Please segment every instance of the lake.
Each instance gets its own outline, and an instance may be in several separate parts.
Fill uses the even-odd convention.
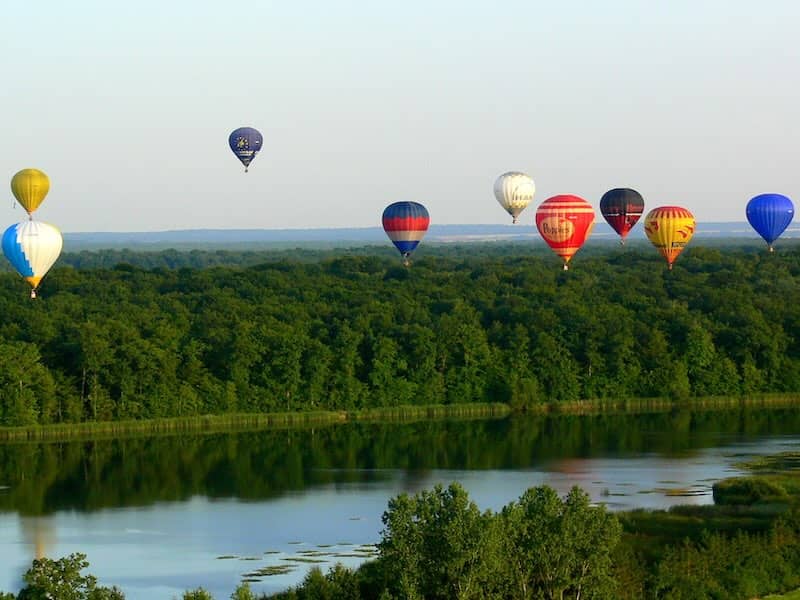
[[[75,551],[86,554],[91,566],[84,572],[97,576],[101,584],[121,587],[128,600],[178,599],[185,590],[202,586],[219,599],[227,599],[241,580],[250,579],[253,591],[278,591],[299,582],[312,564],[326,568],[338,562],[354,566],[371,556],[380,537],[382,514],[389,498],[458,480],[481,508],[497,510],[533,486],[548,484],[563,494],[576,484],[612,510],[712,503],[712,482],[741,472],[735,464],[747,457],[796,449],[800,443],[800,409],[750,409],[601,416],[532,416],[487,420],[439,420],[392,424],[358,423],[309,428],[42,443],[0,443],[0,591],[18,592],[23,574],[37,555],[59,558]],[[262,568],[281,566],[289,572],[268,576],[255,574]]]

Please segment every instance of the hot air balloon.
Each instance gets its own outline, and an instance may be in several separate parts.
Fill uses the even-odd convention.
[[[593,208],[586,200],[574,195],[558,195],[545,200],[538,208],[536,214],[536,225],[542,237],[554,252],[564,260],[563,270],[568,270],[568,263],[572,257],[581,247],[589,236],[594,225],[595,215]]]
[[[512,217],[512,222],[517,224],[517,218],[522,211],[528,206],[533,199],[535,191],[535,185],[533,179],[525,173],[520,172],[510,171],[499,176],[495,182],[494,187],[494,194],[500,204]]]
[[[42,279],[55,262],[59,256],[63,245],[62,236],[57,228],[47,223],[31,220],[26,220],[10,227],[3,233],[2,244],[3,253],[17,271],[31,286],[31,298],[36,298],[36,290]]]
[[[605,193],[600,200],[600,212],[608,223],[621,237],[620,243],[624,244],[625,239],[643,213],[644,203],[642,196],[635,190],[628,188],[615,188]]]
[[[677,257],[683,250],[693,236],[696,226],[696,222],[691,212],[684,208],[676,206],[663,206],[651,210],[645,218],[644,227],[647,237],[667,261],[670,271]]]
[[[242,127],[233,131],[229,137],[229,146],[232,151],[245,167],[246,173],[250,164],[261,149],[263,139],[261,133],[255,129],[250,127]]]
[[[424,236],[428,228],[430,220],[428,211],[423,205],[416,202],[403,201],[390,204],[384,211],[382,217],[383,227],[388,236],[402,255],[404,264],[408,266],[410,256]]]
[[[746,217],[750,224],[768,244],[769,251],[773,253],[773,243],[783,232],[793,219],[794,207],[791,199],[784,195],[772,193],[767,193],[753,197],[746,206]]]
[[[18,172],[12,177],[11,184],[11,189],[13,194],[19,203],[26,211],[30,215],[35,211],[45,198],[49,191],[50,185],[48,176],[43,172],[37,169],[31,168],[27,168]]]

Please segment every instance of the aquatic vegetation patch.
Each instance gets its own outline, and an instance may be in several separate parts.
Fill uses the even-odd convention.
[[[294,566],[288,565],[271,565],[262,567],[254,571],[248,572],[243,575],[244,578],[256,578],[287,574],[295,570]],[[255,581],[259,581],[259,579],[255,579]]]
[[[689,488],[655,488],[656,492],[668,497],[692,497],[708,495],[709,492],[705,490],[697,490]]]
[[[763,474],[772,473],[787,473],[800,471],[800,452],[789,451],[767,456],[758,456],[746,461],[739,462],[734,466],[754,472]]]
[[[291,557],[285,557],[280,560],[291,562],[306,563],[325,563],[329,561],[318,558],[298,556],[293,556]]]

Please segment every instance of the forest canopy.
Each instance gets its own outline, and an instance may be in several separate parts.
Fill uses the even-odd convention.
[[[800,251],[789,247],[771,255],[760,248],[692,247],[668,271],[659,257],[644,247],[601,247],[580,253],[566,273],[551,254],[517,245],[446,246],[422,254],[406,269],[391,252],[362,250],[293,252],[175,251],[140,253],[117,251],[66,255],[44,280],[39,300],[29,301],[24,283],[13,273],[0,273],[0,425],[20,425],[269,411],[346,410],[386,406],[504,402],[520,410],[538,403],[604,398],[657,397],[680,398],[800,391],[800,308],[793,300],[799,293]]]

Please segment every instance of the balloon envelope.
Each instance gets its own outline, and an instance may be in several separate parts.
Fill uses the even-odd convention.
[[[773,193],[768,193],[755,196],[748,203],[746,207],[746,216],[748,221],[755,230],[767,243],[771,252],[773,242],[779,237],[792,221],[794,213],[794,207],[792,202],[787,196]]]
[[[667,260],[670,270],[677,257],[683,250],[693,236],[696,226],[696,222],[691,212],[684,208],[676,206],[663,206],[651,210],[645,218],[644,226],[647,237],[660,253]]]
[[[255,129],[250,127],[242,127],[233,131],[229,136],[229,146],[232,151],[245,167],[245,172],[261,148],[263,140],[261,133]]]
[[[17,271],[31,286],[35,290],[44,276],[52,266],[60,255],[63,243],[61,233],[55,226],[39,221],[27,220],[9,227],[3,234],[2,243],[3,253]]]
[[[628,188],[615,188],[605,193],[600,200],[600,211],[604,218],[622,239],[623,243],[630,231],[640,218],[644,209],[644,202],[642,196],[635,190]]]
[[[582,198],[572,195],[559,195],[546,199],[538,208],[536,214],[536,225],[541,236],[554,252],[564,260],[564,269],[567,270],[569,261],[585,242],[592,230],[595,220],[595,214],[591,204]]]
[[[517,223],[517,218],[522,211],[530,204],[533,199],[535,191],[535,184],[532,178],[523,172],[510,171],[499,176],[495,182],[494,187],[494,193],[496,198],[500,204],[512,217],[513,223]]]
[[[12,177],[11,184],[11,189],[14,196],[29,215],[33,213],[43,201],[48,193],[50,188],[50,184],[48,176],[43,172],[37,169],[29,168],[18,172]]]
[[[389,238],[403,256],[407,265],[408,258],[423,238],[428,228],[430,220],[428,211],[423,205],[416,202],[403,201],[391,204],[385,208],[382,217],[383,227]]]

